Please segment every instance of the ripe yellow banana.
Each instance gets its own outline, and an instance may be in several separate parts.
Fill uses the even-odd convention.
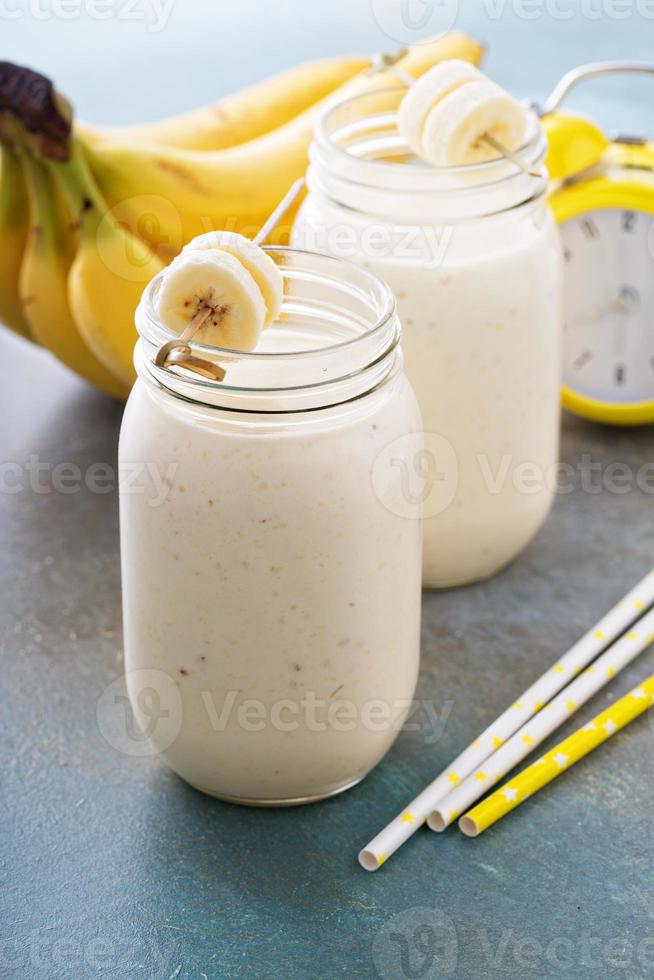
[[[18,285],[21,262],[28,234],[28,212],[27,193],[18,158],[15,152],[6,145],[0,145],[0,321],[22,336],[31,339],[30,331],[21,310],[18,289]]]
[[[95,386],[113,396],[125,399],[128,389],[117,380],[94,355],[85,342],[71,313],[68,301],[67,281],[77,248],[77,239],[63,202],[45,165],[27,154],[22,154],[21,159],[27,185],[30,211],[30,229],[20,270],[19,293],[24,316],[34,338],[68,367]]]
[[[132,358],[136,335],[134,316],[143,288],[163,267],[162,263],[146,245],[118,223],[107,209],[90,172],[78,142],[72,140],[69,160],[65,163],[48,160],[48,165],[58,180],[80,234],[79,246],[72,263],[68,279],[68,297],[70,308],[78,328],[86,343],[96,356],[119,381],[128,386],[134,381],[135,373]]]
[[[363,56],[347,56],[322,59],[297,66],[255,84],[242,91],[229,95],[213,105],[204,106],[184,114],[149,123],[119,127],[103,127],[79,126],[79,132],[89,142],[109,140],[121,142],[154,143],[198,150],[215,150],[236,145],[269,132],[302,112],[371,64],[371,58]]]
[[[251,235],[256,232],[293,181],[304,173],[315,121],[330,106],[354,95],[386,87],[393,82],[388,74],[367,75],[363,72],[283,126],[250,142],[218,151],[194,151],[149,144],[96,143],[87,148],[90,163],[104,197],[112,208],[115,218],[143,237],[163,255],[179,250],[185,242],[207,231],[225,229]],[[459,33],[444,36],[433,42],[416,45],[398,63],[403,70],[417,76],[439,61],[455,57],[478,63],[483,52],[482,45]]]

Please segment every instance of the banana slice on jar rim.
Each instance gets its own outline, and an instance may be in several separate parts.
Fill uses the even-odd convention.
[[[203,344],[240,351],[250,351],[256,346],[264,326],[267,310],[261,290],[252,275],[236,257],[222,250],[189,250],[178,255],[164,272],[157,299],[157,311],[161,322],[176,334],[182,335],[199,313],[200,324],[193,334],[193,339]]]
[[[430,112],[441,99],[455,89],[468,82],[482,80],[486,77],[470,62],[457,59],[452,59],[435,65],[418,78],[411,86],[402,100],[398,112],[398,128],[407,143],[417,156],[422,156],[422,141],[424,125]]]
[[[498,85],[488,80],[470,83],[454,90],[437,104],[428,115],[424,125],[422,141],[424,159],[436,166],[449,166],[483,162],[497,157],[498,150],[483,139],[486,133],[510,151],[518,149],[522,144],[526,135],[527,119],[524,110],[517,101]]]
[[[487,133],[510,151],[518,149],[523,143],[527,133],[528,119],[523,108],[511,95],[472,66],[459,62],[445,62],[428,72],[410,88],[399,107],[398,116],[398,127],[418,156],[434,166],[455,166],[478,163],[497,158],[499,152],[485,140]],[[422,80],[427,80],[416,97],[414,92]],[[426,110],[430,91],[433,97]]]
[[[198,236],[185,245],[181,254],[184,255],[192,251],[219,250],[235,257],[250,274],[260,289],[266,305],[265,327],[270,326],[280,313],[283,295],[283,281],[281,273],[273,259],[255,243],[242,235],[227,231],[213,231]]]

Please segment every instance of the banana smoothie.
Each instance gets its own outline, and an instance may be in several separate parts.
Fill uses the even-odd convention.
[[[459,227],[451,239],[446,265],[430,274],[383,262],[374,266],[396,290],[402,319],[406,326],[404,345],[407,373],[420,401],[428,448],[431,432],[443,437],[454,451],[454,473],[446,477],[456,484],[452,499],[426,513],[424,524],[424,575],[426,586],[453,586],[492,575],[525,548],[548,515],[556,481],[560,404],[560,272],[556,230],[549,214],[539,223],[538,219],[511,220],[500,249],[498,219],[488,231],[489,241],[482,228],[469,237]],[[439,468],[439,442],[435,447],[436,472]]]
[[[397,132],[396,114],[405,90],[391,89],[382,96],[356,98],[329,113],[316,132],[308,175],[309,193],[294,225],[293,244],[350,258],[384,277],[395,292],[402,321],[407,374],[418,398],[425,426],[426,451],[430,459],[424,485],[424,586],[456,586],[494,574],[525,547],[543,523],[552,503],[558,456],[562,268],[558,232],[545,200],[546,175],[541,166],[546,144],[538,120],[531,114],[520,155],[541,177],[527,175],[506,159],[488,159],[463,166],[428,166],[408,155],[406,140]]]
[[[120,498],[126,675],[135,715],[166,763],[197,789],[226,799],[261,805],[299,803],[333,794],[357,782],[381,759],[399,732],[415,688],[419,657],[421,544],[419,506],[402,496],[400,461],[407,466],[420,438],[421,422],[415,398],[404,375],[397,341],[399,327],[389,289],[367,272],[326,257],[279,249],[273,255],[284,274],[285,294],[280,318],[263,332],[254,352],[235,356],[201,345],[193,353],[218,360],[227,371],[224,382],[208,382],[182,370],[157,367],[152,359],[160,343],[170,339],[153,314],[156,281],[145,295],[136,320],[141,337],[136,356],[139,379],[128,402],[121,434],[120,459],[126,465],[147,461],[149,472],[170,474],[164,501],[158,500],[147,471],[137,487]],[[153,726],[140,685],[144,675],[150,688],[158,671],[182,703],[178,732]]]

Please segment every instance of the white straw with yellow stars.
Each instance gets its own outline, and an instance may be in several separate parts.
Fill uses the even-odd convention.
[[[488,759],[435,806],[428,816],[428,826],[435,831],[442,831],[461,815],[467,807],[481,796],[554,731],[648,646],[654,641],[654,610],[651,610],[628,632],[619,639],[600,657],[516,733]]]
[[[425,821],[428,815],[445,796],[499,748],[530,718],[618,636],[654,602],[654,570],[652,570],[603,617],[569,649],[565,655],[527,690],[494,722],[445,770],[372,840],[359,852],[359,861],[364,870],[373,871],[380,867]]]
[[[654,674],[612,706],[598,715],[484,800],[459,820],[459,827],[468,837],[476,837],[547,784],[556,778],[648,709],[654,704]]]

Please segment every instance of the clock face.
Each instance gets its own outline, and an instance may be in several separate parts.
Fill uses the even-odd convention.
[[[645,212],[615,208],[606,208],[580,214],[561,224],[565,263],[564,384],[577,393],[591,399],[617,404],[654,400],[654,216]]]

